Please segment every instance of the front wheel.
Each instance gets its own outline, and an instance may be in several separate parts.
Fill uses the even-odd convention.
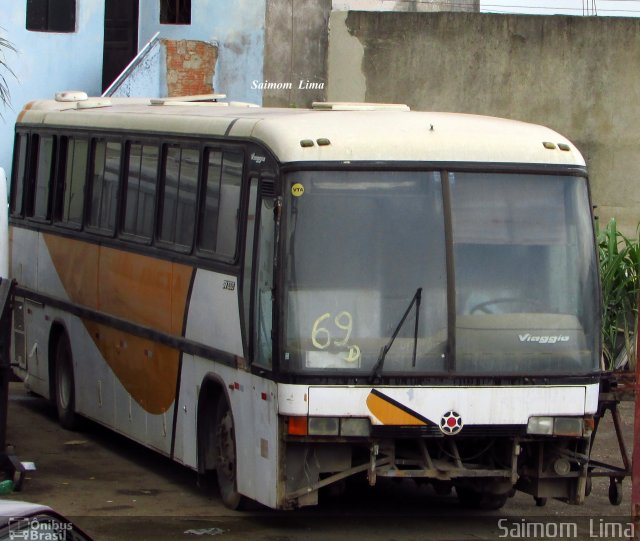
[[[216,466],[217,480],[222,501],[227,508],[235,510],[241,508],[245,502],[244,498],[237,490],[237,460],[235,434],[233,417],[228,403],[226,397],[222,396],[218,403],[216,414]]]
[[[58,340],[56,347],[55,364],[55,402],[59,421],[62,426],[69,430],[75,430],[79,428],[80,424],[80,419],[75,410],[75,382],[70,344],[66,334],[62,334]]]

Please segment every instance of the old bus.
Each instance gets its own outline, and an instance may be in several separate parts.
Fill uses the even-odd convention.
[[[586,163],[570,141],[545,127],[487,117],[412,111],[401,105],[320,103],[312,109],[273,109],[183,100],[97,99],[66,93],[57,100],[32,102],[23,109],[16,126],[10,209],[11,276],[17,281],[13,326],[13,359],[27,387],[55,403],[61,424],[72,428],[80,418],[90,418],[205,475],[216,475],[224,503],[233,509],[249,498],[276,509],[316,504],[319,490],[353,476],[415,478],[455,492],[465,505],[498,509],[515,490],[579,504],[587,492],[589,441],[597,408],[600,376],[599,289]]]

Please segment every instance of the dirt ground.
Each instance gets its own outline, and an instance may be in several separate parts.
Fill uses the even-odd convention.
[[[570,506],[551,500],[545,507],[537,507],[530,496],[516,494],[501,511],[473,514],[460,507],[455,496],[438,497],[429,489],[408,481],[383,480],[373,490],[367,487],[314,508],[285,512],[257,509],[247,512],[233,512],[224,508],[216,493],[208,494],[197,487],[196,474],[91,422],[83,432],[69,432],[59,427],[47,401],[25,392],[21,383],[11,383],[8,418],[8,438],[20,460],[35,462],[37,470],[28,474],[22,491],[4,497],[47,504],[73,519],[98,541],[207,539],[214,536],[222,541],[249,540],[270,541],[368,539],[372,541],[493,539],[525,537],[517,528],[526,521],[577,524],[577,536],[570,529],[568,538],[618,538],[619,529],[612,536],[608,529],[601,535],[602,525],[614,521],[626,525],[630,519],[630,479],[623,482],[623,502],[618,508],[609,504],[607,479],[595,479],[592,492],[584,506]],[[622,465],[611,418],[609,413],[601,425],[594,456],[601,461]],[[624,401],[620,407],[626,441],[631,454],[632,449],[633,403]]]

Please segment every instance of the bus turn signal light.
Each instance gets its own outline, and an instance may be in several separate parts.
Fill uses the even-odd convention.
[[[303,436],[307,435],[307,417],[288,417],[288,435]]]

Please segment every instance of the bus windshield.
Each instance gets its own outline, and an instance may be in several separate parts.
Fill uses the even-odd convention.
[[[454,372],[487,374],[584,373],[598,369],[598,303],[595,253],[586,180],[580,177],[529,174],[447,173],[451,198],[443,198],[443,177],[439,171],[306,171],[287,174],[284,352],[281,366],[284,371],[359,376],[378,371],[385,376]],[[451,265],[447,266],[445,223],[449,210],[452,223],[450,254]],[[383,367],[375,369],[383,356]],[[450,209],[443,206],[450,199]]]

